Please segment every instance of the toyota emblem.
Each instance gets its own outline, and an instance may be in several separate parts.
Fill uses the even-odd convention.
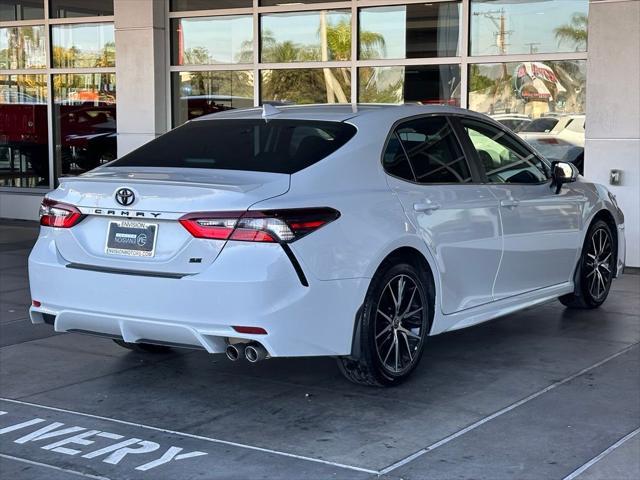
[[[126,188],[122,188],[116,191],[115,196],[116,200],[120,205],[124,206],[128,206],[134,203],[135,199],[135,193],[130,189]]]

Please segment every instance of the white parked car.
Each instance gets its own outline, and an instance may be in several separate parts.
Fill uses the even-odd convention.
[[[508,128],[517,133],[520,129],[524,128],[532,122],[531,118],[529,116],[522,114],[493,114],[491,118]]]
[[[229,111],[193,120],[111,163],[78,177],[61,179],[61,185],[44,199],[41,211],[41,232],[29,259],[32,322],[53,324],[57,331],[86,333],[112,338],[125,347],[152,352],[169,346],[196,348],[254,362],[269,357],[334,356],[347,378],[368,385],[393,385],[406,378],[417,365],[428,336],[477,324],[558,297],[568,307],[595,308],[605,301],[613,278],[621,273],[625,256],[623,215],[607,188],[585,181],[570,164],[549,165],[515,135],[484,115],[446,106],[297,106]]]
[[[518,132],[519,136],[529,143],[550,161],[562,161],[572,163],[578,168],[579,172],[583,174],[584,160],[585,130],[585,115],[568,115],[557,117],[541,117],[524,126]]]

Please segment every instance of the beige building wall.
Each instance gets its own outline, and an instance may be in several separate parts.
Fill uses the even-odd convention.
[[[640,268],[640,0],[591,0],[589,13],[589,44],[588,49],[585,163],[585,176],[591,180],[606,185],[616,197],[625,215],[627,243],[627,265]],[[622,170],[622,183],[618,186],[608,184],[611,169]]]

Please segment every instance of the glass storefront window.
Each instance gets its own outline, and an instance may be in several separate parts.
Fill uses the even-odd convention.
[[[114,27],[113,23],[98,23],[96,24],[85,24],[53,25],[52,30],[52,54],[53,68],[76,68],[115,67],[115,48]]]
[[[0,21],[36,20],[44,18],[44,0],[0,0]]]
[[[192,65],[242,63],[253,63],[253,21],[251,15],[237,16],[205,17],[178,19],[171,20],[172,38],[172,65]]]
[[[172,90],[173,100],[172,104],[173,126],[176,127],[191,119],[207,114],[237,108],[247,108],[253,106],[253,86],[254,80],[252,71],[218,71],[214,72],[180,72],[172,73]]]
[[[261,103],[286,104],[345,103],[350,103],[351,87],[350,68],[319,68],[317,69],[295,69],[261,70]]]
[[[364,8],[359,9],[359,58],[363,60],[376,59],[392,59],[458,56],[459,52],[460,2],[445,2]]]
[[[319,11],[265,14],[261,16],[261,61],[275,63],[305,61],[346,61],[351,59],[351,12],[346,10],[335,10],[333,11]]]
[[[523,114],[533,118],[554,114],[579,114],[584,112],[586,101],[586,60],[564,60],[558,61],[495,63],[471,65],[469,73],[469,108],[489,115],[508,114]]]
[[[201,10],[218,9],[249,8],[253,6],[253,0],[170,0],[170,9],[172,12],[183,11],[192,11]]]
[[[50,18],[68,18],[79,17],[102,16],[110,16],[114,14],[114,0],[50,0]]]
[[[471,0],[470,28],[471,55],[482,55],[528,54],[562,52],[585,52],[587,47],[587,30],[588,0],[564,0],[560,1],[526,0],[515,2],[511,0]]]
[[[117,154],[116,129],[116,92],[115,73],[104,74],[65,74],[53,75],[54,107],[53,115],[54,125],[55,159],[55,171],[57,178],[70,175],[77,175],[116,158]]]
[[[362,67],[358,69],[359,102],[366,103],[392,103],[419,102],[425,104],[443,104],[460,106],[460,65],[430,65],[423,66]]]
[[[19,27],[12,27],[0,28],[0,69],[21,69],[46,68],[45,26],[21,26]]]
[[[0,186],[49,188],[48,132],[47,113],[47,92],[46,75],[0,75]]]
[[[550,160],[575,160],[579,158],[584,146],[584,135],[586,95],[586,60],[557,60],[551,61],[496,63],[471,65],[469,72],[469,108],[489,115],[504,125],[514,130]],[[557,137],[548,138],[544,135],[551,131],[562,134]],[[580,168],[579,162],[574,162]]]

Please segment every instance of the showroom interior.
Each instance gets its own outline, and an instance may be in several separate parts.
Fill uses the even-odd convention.
[[[640,323],[640,0],[0,0],[0,477],[26,478],[326,478],[409,479],[438,478],[626,480],[640,476],[640,385],[638,381]],[[514,131],[549,159],[573,162],[587,180],[604,185],[615,197],[625,216],[626,272],[612,287],[610,301],[598,311],[570,312],[555,301],[465,331],[435,336],[416,381],[385,392],[352,387],[339,379],[329,358],[275,359],[256,365],[235,365],[197,353],[178,351],[152,358],[121,352],[103,338],[54,334],[47,325],[31,325],[28,319],[29,294],[26,261],[38,232],[38,213],[43,197],[67,177],[79,175],[124,155],[192,119],[230,109],[324,103],[453,105],[486,114]],[[119,456],[81,457],[81,436],[71,450],[60,445],[47,449],[22,435],[53,422],[84,432],[101,432],[113,441],[148,446]]]

